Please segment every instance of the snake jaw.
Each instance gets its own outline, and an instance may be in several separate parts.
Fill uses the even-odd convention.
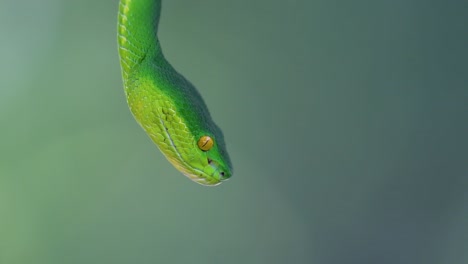
[[[211,176],[220,180],[220,181],[224,181],[229,179],[230,177],[230,175],[223,170],[218,162],[208,159],[209,160],[208,165],[212,167],[214,170],[214,171],[211,175]]]
[[[199,184],[206,186],[217,186],[230,177],[230,173],[228,172],[226,173],[222,165],[215,161],[212,161],[203,165],[199,163],[195,164],[179,160],[179,159],[165,155],[169,162],[173,164],[173,166],[183,173],[187,177],[193,181]],[[201,165],[203,167],[197,167]]]

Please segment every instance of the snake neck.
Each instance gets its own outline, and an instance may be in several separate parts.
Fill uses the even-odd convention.
[[[119,52],[123,76],[127,78],[130,73],[148,57],[164,60],[159,42],[157,36],[158,26],[161,9],[161,0],[121,0],[119,4],[118,23],[118,36]]]

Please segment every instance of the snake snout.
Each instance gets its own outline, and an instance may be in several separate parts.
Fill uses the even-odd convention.
[[[221,181],[228,180],[231,176],[232,175],[228,172],[222,171],[219,172],[220,179]]]
[[[208,165],[209,165],[215,170],[214,175],[217,178],[221,181],[223,181],[228,179],[231,177],[231,173],[230,173],[217,162],[210,159],[208,159]]]

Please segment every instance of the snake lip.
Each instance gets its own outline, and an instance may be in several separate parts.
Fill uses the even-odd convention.
[[[208,165],[212,167],[214,170],[210,175],[211,177],[219,180],[220,182],[229,179],[226,174],[222,169],[222,168],[219,163],[208,158]]]

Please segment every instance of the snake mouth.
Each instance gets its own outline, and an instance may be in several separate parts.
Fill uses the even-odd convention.
[[[217,178],[221,181],[229,180],[230,176],[219,164],[219,163],[212,160],[208,158],[208,165],[212,167],[214,171],[211,175],[213,178]]]
[[[184,173],[185,177],[186,176],[195,182],[205,186],[216,186],[229,179],[230,178],[230,174],[224,171],[220,165],[216,162],[211,160],[209,160],[208,165],[212,168],[208,169],[213,172],[209,173],[202,170],[197,169],[195,170],[201,173],[197,174],[189,173]]]

